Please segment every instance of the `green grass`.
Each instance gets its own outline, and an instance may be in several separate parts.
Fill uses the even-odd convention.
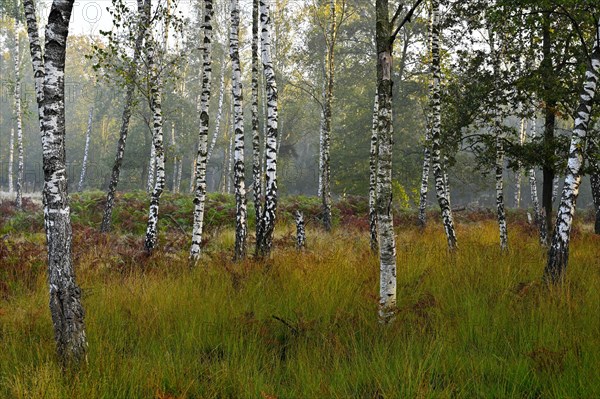
[[[398,307],[396,320],[386,327],[377,323],[378,261],[370,252],[367,233],[341,226],[330,235],[309,227],[307,251],[298,254],[293,248],[292,226],[279,225],[274,255],[269,262],[231,263],[233,232],[228,228],[213,232],[200,268],[187,270],[187,236],[163,235],[164,248],[149,259],[141,254],[141,238],[121,235],[103,236],[83,227],[75,229],[75,255],[79,283],[83,287],[89,349],[87,366],[77,372],[62,373],[56,358],[49,312],[42,253],[26,259],[37,267],[21,267],[24,258],[19,245],[42,247],[43,235],[30,233],[9,238],[12,243],[0,259],[7,285],[0,292],[0,398],[438,398],[452,397],[469,398],[600,398],[600,238],[580,227],[573,240],[567,281],[560,287],[548,288],[539,283],[545,259],[533,232],[524,224],[509,225],[510,252],[502,256],[498,248],[497,225],[491,220],[459,224],[460,251],[453,257],[446,253],[443,233],[437,224],[422,233],[413,226],[398,225]],[[11,281],[27,277],[28,284]]]

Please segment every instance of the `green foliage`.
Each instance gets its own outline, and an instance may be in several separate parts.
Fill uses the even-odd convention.
[[[230,263],[233,231],[227,228],[210,243],[200,267],[190,271],[187,266],[187,248],[178,245],[158,251],[150,259],[142,254],[140,241],[117,235],[104,236],[76,229],[76,266],[83,292],[90,351],[87,366],[74,375],[64,373],[56,361],[43,267],[33,267],[29,273],[29,289],[0,296],[0,398],[170,398],[287,398],[364,397],[392,398],[433,397],[590,398],[600,396],[600,378],[597,372],[600,354],[597,338],[600,276],[588,268],[597,261],[597,239],[582,229],[575,237],[568,279],[563,286],[550,289],[538,283],[544,256],[533,231],[523,224],[515,224],[509,257],[501,254],[496,247],[497,225],[490,220],[459,226],[463,244],[457,255],[447,255],[442,227],[428,228],[423,235],[415,225],[398,230],[398,318],[389,326],[377,323],[377,289],[379,268],[377,258],[371,253],[366,233],[343,229],[330,235],[308,227],[308,250],[298,254],[285,226],[277,230],[274,257],[266,264],[251,261]],[[0,243],[0,270],[20,267],[18,245]],[[314,206],[298,199],[298,206]]]

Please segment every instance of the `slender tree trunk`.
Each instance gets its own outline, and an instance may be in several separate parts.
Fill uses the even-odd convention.
[[[12,194],[14,191],[14,146],[15,148],[14,139],[15,136],[14,127],[11,126],[10,138],[9,143],[9,150],[8,173],[8,192]]]
[[[265,138],[266,144],[266,162],[265,203],[262,209],[259,237],[257,237],[256,250],[257,255],[264,257],[269,256],[272,246],[272,240],[275,223],[277,204],[277,149],[278,127],[278,94],[275,75],[272,62],[271,53],[271,26],[272,22],[269,13],[269,2],[266,0],[259,0],[260,12],[260,18],[262,29],[261,39],[262,59],[266,87],[267,107],[267,134]]]
[[[94,107],[92,106],[89,112],[87,129],[86,134],[86,138],[84,150],[84,154],[82,162],[82,166],[78,186],[78,192],[84,191],[83,190],[86,174],[89,151],[90,142],[92,127],[93,115]]]
[[[258,82],[259,78],[259,55],[258,51],[259,35],[259,0],[253,0],[252,23],[252,91],[251,98],[252,128],[253,174],[253,197],[255,212],[255,233],[257,238],[259,234],[260,216],[262,212],[261,203],[262,186],[261,167],[260,135],[259,126],[258,100],[259,92]]]
[[[134,47],[131,67],[128,74],[128,81],[124,106],[121,118],[121,124],[117,146],[115,159],[111,174],[111,178],[107,192],[106,204],[105,204],[101,229],[102,232],[109,232],[111,228],[112,218],[112,213],[123,160],[128,133],[129,123],[134,103],[134,99],[138,69],[138,65],[144,39],[146,35],[147,23],[145,19],[144,6],[144,0],[137,0],[137,6],[139,22],[138,23],[138,31]]]
[[[439,20],[439,0],[432,0],[431,44],[432,48],[432,62],[431,66],[432,82],[430,105],[431,111],[431,127],[432,165],[435,181],[436,196],[441,210],[444,228],[447,237],[448,247],[451,251],[457,248],[457,241],[452,214],[444,172],[441,161],[441,111],[440,88],[441,73],[440,62],[440,40],[441,32]]]
[[[555,74],[552,57],[551,18],[550,12],[544,13],[542,31],[542,50],[543,56],[540,67],[542,76],[544,76],[543,84],[543,88],[545,108],[545,119],[543,140],[544,156],[545,162],[542,166],[543,177],[542,190],[542,212],[546,220],[546,224],[548,231],[552,230],[552,219],[553,203],[552,199],[553,183],[555,176],[555,165],[551,163],[554,158],[555,138],[556,107],[557,103],[555,97]]]
[[[36,86],[36,95],[38,102],[38,113],[41,119],[44,179],[43,199],[48,252],[48,280],[50,292],[50,306],[58,354],[63,366],[76,366],[86,360],[87,343],[84,322],[84,312],[81,302],[81,289],[76,285],[71,249],[72,235],[67,185],[65,154],[65,130],[64,73],[68,27],[74,0],[55,0],[51,7],[46,28],[45,57],[42,65],[42,52],[39,40],[33,0],[24,0],[24,5],[30,41],[30,48]]]
[[[370,160],[369,165],[370,169],[369,184],[369,215],[370,237],[370,245],[371,249],[375,254],[378,250],[377,221],[377,211],[376,207],[377,201],[377,179],[378,157],[378,139],[379,111],[378,96],[376,95],[374,100],[373,119],[370,144]]]
[[[207,155],[207,164],[211,157],[217,142],[217,139],[220,131],[221,117],[222,119],[225,88],[225,62],[222,62],[222,67],[220,77],[219,96],[217,113],[215,121],[215,125],[213,134],[209,149]]]
[[[321,98],[323,99],[323,103],[321,105],[320,121],[319,134],[319,172],[318,185],[317,196],[322,198],[323,194],[323,185],[324,163],[324,151],[325,121],[325,107],[324,103],[326,98],[326,76],[327,74],[324,68],[323,69],[324,81],[322,87],[322,93]]]
[[[534,211],[534,215],[535,223],[538,228],[539,232],[539,240],[541,245],[547,246],[547,232],[546,219],[543,215],[542,209],[540,209],[537,190],[537,183],[535,169],[531,168],[529,171],[529,178],[532,202],[533,207]],[[532,141],[536,136],[536,121],[535,116],[532,120],[531,127],[531,135]]]
[[[154,144],[154,133],[152,128],[151,138],[150,153],[148,167],[147,185],[146,190],[148,193],[152,193],[155,185],[156,169],[157,158],[156,157],[156,148]]]
[[[301,211],[297,210],[295,213],[295,218],[297,233],[296,247],[298,251],[304,249],[306,242],[305,227],[304,216]]]
[[[583,153],[587,132],[600,71],[600,23],[598,21],[596,41],[586,73],[582,91],[580,95],[580,102],[575,117],[575,126],[572,134],[568,162],[560,206],[558,212],[547,263],[544,273],[545,282],[559,283],[563,279],[568,260],[570,235],[581,178],[581,171],[583,163]]]
[[[233,113],[233,103],[232,101],[231,119],[232,119],[230,136],[229,145],[227,169],[226,192],[227,194],[231,194],[232,192],[233,168],[234,162],[234,153],[235,131],[235,125]]]
[[[593,199],[595,207],[595,234],[600,234],[600,174],[596,173],[591,176],[591,187]]]
[[[521,191],[523,171],[522,163],[519,159],[518,164],[518,169],[516,173],[515,192],[515,208],[520,208],[521,198]],[[524,117],[521,121],[519,141],[522,146],[525,142],[527,127],[527,122]]]
[[[200,123],[199,144],[196,162],[196,183],[194,203],[194,216],[192,242],[190,252],[190,261],[195,264],[199,260],[202,241],[203,224],[206,194],[206,174],[208,147],[209,113],[208,114],[211,91],[212,65],[211,51],[212,47],[212,28],[213,4],[212,0],[204,0],[204,17],[203,30],[204,34],[202,83],[200,107]]]
[[[234,173],[235,177],[234,181],[236,204],[236,234],[234,259],[239,260],[245,258],[246,254],[247,224],[247,204],[245,183],[244,144],[245,133],[244,128],[242,75],[239,54],[239,31],[240,17],[239,0],[231,0],[230,54],[232,65],[232,95],[234,110],[234,125],[235,137],[234,160]]]
[[[175,132],[176,132],[175,127],[175,122],[172,122],[171,129],[171,143],[173,150],[173,160],[172,183],[172,192],[175,193],[177,192],[177,176],[179,160],[178,155],[177,144]]]
[[[391,24],[389,18],[388,0],[376,0],[376,26],[377,70],[378,120],[378,145],[377,196],[376,200],[377,220],[379,243],[380,273],[380,289],[379,312],[380,321],[385,323],[391,320],[395,314],[396,300],[396,251],[392,209],[392,154],[393,132],[392,101],[392,53]]]
[[[559,175],[555,176],[553,180],[552,199],[552,203],[554,203],[556,199],[558,193],[559,187]]]
[[[156,175],[155,182],[151,196],[144,249],[150,254],[155,249],[158,239],[158,234],[157,230],[159,215],[159,208],[160,198],[164,190],[165,184],[165,159],[163,137],[162,94],[162,80],[156,64],[155,57],[156,44],[151,36],[151,32],[148,32],[147,45],[147,56],[152,83],[150,89],[150,108],[153,115],[152,135],[156,166]],[[147,7],[150,8],[150,0],[147,0]],[[146,17],[149,21],[149,10]]]
[[[22,121],[23,117],[21,99],[21,87],[20,64],[20,46],[19,33],[20,27],[17,18],[15,18],[15,46],[14,57],[15,79],[15,88],[14,92],[16,120],[17,124],[17,141],[18,163],[16,186],[16,196],[15,205],[18,210],[22,209],[23,180],[24,168],[23,134]],[[11,146],[11,154],[13,150],[13,146]]]
[[[326,231],[331,231],[332,226],[331,199],[331,177],[330,154],[330,144],[332,129],[332,106],[334,95],[333,91],[334,87],[334,81],[335,65],[334,61],[335,53],[335,45],[337,32],[336,23],[336,13],[335,0],[330,0],[330,27],[327,56],[327,86],[326,95],[324,103],[324,118],[323,141],[323,163],[322,172],[323,176],[321,193],[322,197],[322,213],[323,225]]]

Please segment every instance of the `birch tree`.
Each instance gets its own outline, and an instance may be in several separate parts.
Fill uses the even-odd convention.
[[[523,171],[522,161],[520,159],[518,162],[518,168],[516,173],[515,190],[515,195],[514,200],[515,208],[520,208],[521,198],[521,194]],[[527,120],[523,117],[520,124],[519,143],[521,146],[525,143],[527,127]]]
[[[267,115],[265,146],[265,170],[265,204],[261,207],[262,212],[259,231],[256,244],[256,254],[262,257],[266,257],[270,254],[275,223],[277,204],[277,149],[278,127],[278,93],[271,55],[271,20],[268,0],[259,0],[260,19],[262,28],[261,35],[261,43],[263,70],[266,87]]]
[[[129,124],[134,103],[134,98],[136,91],[136,82],[138,75],[138,65],[147,28],[150,21],[146,21],[144,9],[144,0],[137,0],[137,13],[134,25],[136,39],[135,39],[133,55],[130,63],[127,67],[126,80],[126,92],[124,106],[121,118],[121,124],[114,163],[112,168],[111,177],[108,189],[101,227],[101,232],[107,232],[111,230],[112,216],[116,192],[121,171],[129,129]]]
[[[54,0],[51,7],[45,32],[45,53],[43,57],[39,39],[34,0],[24,0],[24,6],[28,28],[32,65],[34,72],[39,115],[41,121],[41,131],[43,152],[44,186],[43,192],[45,227],[48,251],[48,279],[50,295],[50,308],[59,358],[64,366],[76,366],[86,360],[87,342],[84,323],[84,311],[81,302],[81,291],[76,283],[71,251],[72,235],[69,203],[68,199],[65,154],[65,130],[64,71],[68,31],[74,0]]]
[[[202,240],[204,214],[206,194],[206,174],[208,143],[209,115],[208,111],[211,92],[212,62],[211,54],[212,44],[212,27],[213,5],[212,0],[204,0],[204,21],[203,25],[204,39],[202,48],[203,58],[202,81],[200,108],[200,121],[199,144],[196,159],[196,176],[194,204],[194,217],[192,238],[192,242],[190,250],[190,262],[195,263],[199,260]]]
[[[245,258],[246,254],[247,222],[244,152],[244,141],[245,135],[244,131],[242,74],[239,56],[239,31],[240,17],[239,0],[231,0],[230,54],[232,67],[232,95],[234,111],[234,129],[235,135],[234,158],[234,181],[236,204],[236,233],[234,259],[239,260]]]
[[[431,50],[432,54],[431,65],[432,84],[431,89],[430,107],[431,111],[431,139],[432,165],[435,181],[436,196],[441,210],[444,229],[447,237],[448,248],[452,251],[457,248],[457,241],[452,212],[450,204],[441,159],[441,112],[440,89],[441,72],[440,63],[440,41],[441,33],[439,11],[439,0],[432,0],[431,23]]]
[[[258,239],[260,229],[261,201],[262,188],[261,169],[261,161],[260,138],[258,104],[259,88],[258,84],[259,80],[259,54],[258,50],[259,40],[259,0],[253,0],[252,17],[252,54],[251,97],[252,150],[253,158],[252,162],[253,190],[253,199],[255,211],[255,234]]]
[[[12,194],[14,191],[14,149],[15,145],[14,141],[15,135],[14,128],[15,127],[11,126],[9,142],[9,149],[8,172],[8,192]]]
[[[369,216],[370,238],[370,247],[373,252],[378,252],[377,222],[377,211],[376,207],[377,189],[377,176],[378,154],[378,127],[379,123],[378,119],[379,115],[379,109],[378,96],[376,95],[374,100],[373,119],[370,142],[369,181]]]
[[[600,234],[600,174],[594,173],[591,177],[591,185],[593,200],[595,208],[595,234]]]
[[[596,21],[597,29],[593,49],[587,69],[575,117],[575,122],[570,144],[568,160],[561,200],[558,210],[546,267],[544,271],[544,280],[548,282],[557,283],[562,281],[568,263],[570,236],[577,198],[582,176],[583,154],[594,98],[596,93],[600,70],[600,21]]]
[[[531,167],[528,172],[529,176],[530,189],[534,215],[534,220],[539,232],[539,240],[541,245],[546,246],[547,244],[547,232],[546,219],[543,215],[540,206],[538,197],[536,173],[534,167]],[[532,141],[536,136],[536,120],[534,115],[531,122],[531,135]]]
[[[89,111],[88,122],[86,133],[86,137],[83,157],[79,182],[78,185],[78,190],[79,192],[83,191],[84,184],[85,180],[87,167],[89,152],[90,142],[92,126],[94,107],[92,106]]]
[[[21,84],[20,61],[20,42],[19,37],[20,25],[18,21],[18,13],[16,13],[14,21],[15,48],[14,53],[14,67],[15,73],[14,100],[16,121],[17,131],[16,129],[17,139],[17,152],[18,156],[17,165],[16,194],[15,206],[18,210],[22,209],[23,180],[24,168],[23,130],[23,116],[21,96]],[[11,166],[13,161],[12,156],[14,149],[14,144],[11,143],[10,151],[11,157]],[[12,172],[8,175],[12,178]],[[12,143],[13,137],[11,134],[11,141]],[[18,0],[16,6],[18,10]],[[11,188],[12,191],[12,184],[10,184]]]

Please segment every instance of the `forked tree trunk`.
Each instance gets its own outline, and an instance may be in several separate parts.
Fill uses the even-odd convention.
[[[83,157],[81,170],[80,177],[78,185],[78,190],[79,192],[83,191],[84,184],[86,175],[87,165],[89,153],[90,142],[92,126],[93,116],[94,107],[92,106],[89,112],[87,129],[86,134],[86,138]]]
[[[31,55],[36,87],[36,95],[38,102],[38,113],[41,119],[44,179],[43,200],[48,252],[48,279],[50,294],[50,308],[59,358],[64,366],[76,366],[86,360],[87,343],[84,322],[84,312],[81,302],[81,289],[76,285],[71,249],[72,235],[69,202],[68,198],[65,153],[65,125],[64,72],[68,27],[74,0],[55,0],[51,6],[45,36],[46,54],[42,65],[42,52],[39,40],[34,0],[23,0],[28,27]]]
[[[380,272],[380,286],[379,315],[380,321],[384,323],[388,322],[394,317],[396,305],[396,251],[392,209],[392,154],[393,132],[392,103],[392,54],[391,27],[387,0],[376,0],[376,26],[377,70],[378,120],[378,158],[377,181],[377,194],[376,203],[379,244]]]
[[[116,192],[120,176],[121,168],[123,161],[128,133],[129,124],[136,90],[136,83],[138,71],[138,65],[144,39],[146,35],[147,23],[145,19],[144,4],[144,0],[137,0],[138,29],[131,66],[129,70],[129,73],[124,106],[121,118],[121,124],[117,146],[115,159],[111,174],[111,178],[107,192],[106,204],[105,204],[101,229],[102,232],[109,232],[111,228],[112,218],[112,213],[114,205]]]
[[[258,51],[259,35],[259,0],[253,0],[252,23],[252,91],[251,97],[252,129],[252,141],[253,163],[252,174],[253,172],[253,197],[255,212],[255,233],[258,238],[260,222],[260,216],[262,212],[261,203],[262,188],[260,138],[259,123],[258,101],[259,89],[258,85],[259,77],[259,55]]]
[[[379,113],[378,96],[376,95],[374,100],[373,119],[370,143],[370,156],[369,165],[370,169],[369,182],[369,217],[370,239],[370,245],[371,249],[374,253],[378,251],[377,222],[376,197],[377,199],[377,178],[378,156],[378,121]]]
[[[21,94],[20,58],[20,46],[19,33],[20,27],[17,19],[15,16],[15,46],[14,57],[15,79],[14,95],[16,120],[17,124],[17,151],[18,155],[16,187],[16,196],[15,205],[18,210],[22,210],[23,179],[24,169],[23,131],[22,124],[23,115],[22,113]],[[11,146],[11,154],[13,150],[13,146]]]
[[[245,132],[244,131],[243,98],[242,75],[239,54],[239,31],[240,17],[239,0],[231,0],[231,20],[230,43],[230,54],[232,65],[232,95],[234,111],[234,128],[235,136],[234,159],[234,181],[236,204],[236,233],[234,259],[239,260],[245,258],[246,254],[247,224],[247,204],[245,182],[244,145]]]
[[[148,253],[152,253],[156,246],[158,241],[158,232],[159,210],[160,198],[164,190],[166,178],[165,177],[165,160],[163,136],[162,95],[162,81],[155,58],[156,43],[152,37],[152,33],[148,31],[147,42],[147,56],[151,78],[150,95],[150,109],[153,116],[152,135],[153,147],[155,150],[156,174],[155,183],[151,195],[144,248]],[[151,5],[149,0],[147,0],[146,6],[149,10]],[[147,11],[146,18],[150,21],[149,11]]]
[[[581,178],[581,171],[583,163],[583,155],[587,132],[598,81],[600,69],[600,22],[598,22],[596,39],[580,97],[580,102],[575,117],[575,126],[572,134],[565,179],[560,203],[557,216],[547,263],[544,273],[544,280],[548,282],[557,283],[562,281],[568,262],[570,235]]]
[[[194,204],[194,217],[192,238],[192,242],[190,250],[190,260],[194,265],[199,260],[202,241],[203,225],[206,195],[206,174],[208,147],[209,113],[208,114],[211,91],[212,65],[211,51],[212,47],[212,27],[213,5],[212,0],[204,0],[204,17],[203,30],[204,34],[203,53],[202,87],[201,91],[200,112],[200,122],[199,143],[196,161],[196,178]]]
[[[432,62],[431,66],[432,80],[431,96],[430,100],[431,114],[431,127],[432,165],[435,181],[436,196],[440,207],[449,250],[452,251],[457,248],[457,241],[452,212],[450,204],[444,171],[441,160],[441,111],[440,88],[441,73],[440,64],[440,40],[441,32],[439,20],[439,0],[432,0],[431,42],[432,50]]]
[[[266,162],[265,203],[262,209],[262,216],[260,222],[260,229],[256,245],[256,253],[258,256],[265,257],[269,255],[272,247],[272,240],[275,223],[277,204],[277,149],[278,127],[278,95],[275,74],[273,67],[271,55],[271,21],[269,7],[269,2],[266,0],[259,0],[260,10],[260,19],[262,28],[261,41],[263,67],[266,86],[267,108],[267,134],[265,138],[266,144]]]

